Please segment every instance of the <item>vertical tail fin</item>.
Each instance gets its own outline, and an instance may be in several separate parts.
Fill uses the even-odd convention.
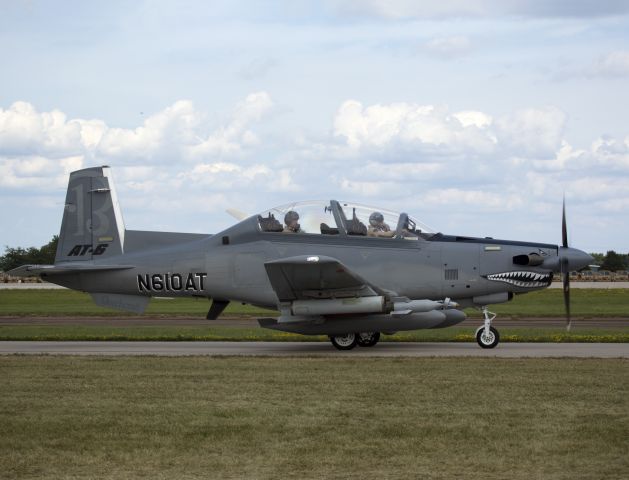
[[[109,166],[103,166],[84,169],[72,172],[69,181],[55,262],[80,261],[103,259],[112,256],[122,254],[123,250],[125,229]]]

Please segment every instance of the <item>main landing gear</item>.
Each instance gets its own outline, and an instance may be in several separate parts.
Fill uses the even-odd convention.
[[[483,306],[481,310],[484,316],[484,325],[480,327],[476,330],[476,340],[480,347],[486,349],[493,348],[499,343],[500,337],[499,332],[495,328],[491,326],[491,322],[495,319],[496,315],[495,313],[488,311],[487,307]]]
[[[366,347],[371,347],[376,345],[380,338],[380,332],[363,332],[359,333],[349,333],[342,335],[338,335],[330,336],[331,343],[339,350],[351,350],[357,346]],[[487,306],[481,308],[484,318],[484,325],[478,328],[475,335],[477,342],[481,348],[488,349],[496,347],[500,340],[499,332],[490,324],[496,317],[495,313],[488,311]]]
[[[371,347],[376,345],[380,338],[380,332],[363,332],[361,333],[350,333],[343,335],[330,336],[331,343],[339,350],[351,350],[357,345],[363,347]]]

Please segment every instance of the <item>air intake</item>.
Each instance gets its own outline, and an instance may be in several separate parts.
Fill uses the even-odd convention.
[[[537,253],[531,253],[527,255],[518,255],[513,257],[513,262],[515,265],[528,266],[538,266],[542,264],[544,260],[542,256]]]

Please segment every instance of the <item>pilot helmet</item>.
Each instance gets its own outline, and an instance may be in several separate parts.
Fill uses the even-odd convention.
[[[299,220],[299,214],[296,212],[291,210],[286,213],[284,219],[285,224],[289,225],[292,222]]]
[[[369,221],[370,225],[375,226],[383,223],[384,219],[383,215],[379,212],[375,211],[377,212],[370,213],[372,214],[369,217]]]

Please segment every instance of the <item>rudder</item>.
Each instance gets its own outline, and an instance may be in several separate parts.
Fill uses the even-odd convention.
[[[55,263],[73,261],[97,260],[121,254],[123,250],[125,229],[109,166],[103,166],[84,169],[72,172],[70,176]]]

